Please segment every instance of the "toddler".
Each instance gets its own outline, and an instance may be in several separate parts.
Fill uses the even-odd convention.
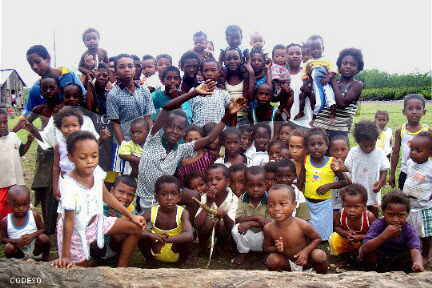
[[[329,153],[331,157],[332,157],[342,166],[348,155],[350,147],[349,148],[348,138],[344,136],[334,136],[330,141]],[[339,189],[333,189],[333,209],[334,213],[341,209],[342,203]],[[351,179],[351,178],[348,172],[344,172],[347,179]]]
[[[90,28],[85,30],[82,36],[82,39],[85,45],[88,50],[82,55],[79,65],[79,71],[84,74],[94,76],[94,72],[93,71],[94,67],[98,67],[99,63],[103,62],[108,64],[108,58],[107,51],[99,47],[100,35],[98,31],[94,28]],[[91,64],[94,63],[93,68],[88,64]],[[90,58],[88,55],[92,55],[93,57]],[[87,55],[87,64],[85,64]]]
[[[228,168],[233,165],[242,163],[246,164],[246,158],[241,152],[241,140],[240,131],[236,128],[230,127],[223,131],[221,139],[221,143],[225,148],[225,153],[224,157],[222,157],[216,160],[215,163],[224,164]]]
[[[389,120],[389,115],[387,111],[382,110],[378,110],[375,114],[375,124],[377,125],[379,132],[379,136],[377,142],[377,148],[384,150],[386,157],[390,158],[391,153],[392,149],[392,129],[385,126],[388,124]]]
[[[147,79],[149,78],[156,73],[156,60],[153,56],[149,55],[144,55],[142,59],[142,72],[143,74],[146,78]],[[144,85],[146,85],[145,82]]]

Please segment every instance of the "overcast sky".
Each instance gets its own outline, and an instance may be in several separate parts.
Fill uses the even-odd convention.
[[[224,31],[227,25],[234,24],[241,26],[244,36],[243,45],[247,47],[250,33],[257,31],[263,34],[269,50],[276,44],[287,44],[291,42],[301,42],[314,33],[324,36],[326,55],[335,61],[340,50],[349,47],[359,48],[363,51],[366,69],[376,68],[393,73],[427,72],[431,70],[431,0],[396,1],[380,0],[276,1],[237,1],[233,0],[193,1],[170,1],[166,0],[146,1],[103,1],[79,0],[69,1],[41,0],[35,1],[13,0],[1,0],[1,68],[15,68],[28,84],[32,84],[37,78],[28,65],[24,54],[31,45],[40,44],[46,46],[53,54],[53,35],[55,30],[56,40],[56,64],[76,69],[81,55],[85,50],[81,35],[86,28],[93,27],[99,30],[101,34],[100,47],[105,48],[110,56],[125,52],[138,55],[167,53],[173,56],[177,65],[180,54],[192,47],[192,36],[194,32],[202,30],[214,41],[217,50],[227,46],[224,37]]]

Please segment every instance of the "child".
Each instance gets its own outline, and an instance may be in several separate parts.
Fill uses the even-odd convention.
[[[144,233],[145,240],[140,240],[140,248],[147,261],[154,258],[158,261],[172,263],[186,260],[187,254],[187,247],[193,240],[192,226],[189,220],[189,213],[184,207],[177,205],[181,199],[181,194],[178,181],[174,176],[164,175],[159,178],[155,184],[155,196],[159,205],[151,207],[151,211],[145,212],[144,217],[149,225],[151,222],[151,230]]]
[[[225,153],[224,157],[222,157],[216,160],[215,163],[224,164],[228,168],[233,165],[242,163],[246,164],[246,158],[241,152],[241,140],[240,131],[236,128],[232,128],[230,127],[222,132],[221,143],[225,148]]]
[[[294,161],[296,167],[296,171],[297,177],[301,175],[301,173],[304,168],[304,163],[306,155],[306,150],[305,141],[306,133],[304,129],[297,128],[290,134],[289,141],[289,151],[291,159]]]
[[[225,32],[226,40],[227,42],[229,47],[235,48],[239,48],[241,44],[242,40],[242,31],[240,27],[236,25],[230,25],[226,28]]]
[[[408,197],[398,191],[394,191],[386,194],[383,198],[382,203],[383,218],[377,219],[370,227],[363,241],[363,245],[360,249],[359,258],[369,264],[373,265],[375,270],[379,272],[399,271],[401,270],[406,272],[413,271],[418,272],[424,270],[422,258],[420,250],[421,246],[420,240],[414,228],[406,221],[410,211],[410,205]]]
[[[287,145],[289,145],[290,141],[289,142],[290,136],[290,135],[295,129],[295,128],[292,123],[287,122],[283,122],[279,127],[277,136],[277,140],[278,140],[282,142]]]
[[[328,266],[326,253],[316,247],[321,243],[321,238],[312,225],[305,221],[292,216],[293,211],[296,206],[295,193],[292,187],[283,184],[279,184],[272,187],[269,192],[268,205],[269,214],[273,218],[272,222],[265,225],[263,230],[264,234],[263,251],[270,253],[266,259],[265,264],[269,270],[304,271],[302,270],[312,268],[318,273],[327,273]]]
[[[346,159],[349,152],[350,146],[349,148],[348,138],[344,136],[334,136],[330,141],[329,153],[332,158],[333,156],[335,160],[340,161],[340,164],[343,164]],[[333,189],[333,208],[334,214],[341,209],[342,202],[339,189]],[[348,172],[344,172],[345,176],[349,179],[351,178]]]
[[[410,142],[410,158],[407,162],[407,178],[404,185],[403,192],[409,197],[411,209],[410,215],[408,221],[416,230],[422,241],[422,253],[425,266],[432,258],[432,217],[431,219],[432,211],[432,161],[430,158],[432,155],[432,134],[428,132],[421,132],[415,136]]]
[[[291,109],[294,103],[294,90],[290,88],[291,80],[290,71],[284,71],[280,73],[273,76],[272,75],[273,95],[273,102],[279,102],[278,111],[275,118],[279,121],[289,121],[291,117]]]
[[[360,246],[370,226],[376,219],[375,215],[366,209],[367,198],[368,196],[366,189],[360,184],[351,184],[341,189],[342,209],[334,214],[334,218],[333,222],[334,232],[330,235],[329,240],[330,251],[332,255],[345,257],[352,260],[352,256],[357,257]]]
[[[201,60],[197,54],[192,51],[187,51],[181,56],[179,65],[184,74],[181,83],[181,89],[182,93],[186,93],[190,91],[194,87],[198,86],[197,74],[198,74],[200,68]]]
[[[269,163],[270,162],[278,161],[282,160],[282,156],[281,153],[282,149],[285,145],[286,148],[286,144],[278,140],[274,140],[276,141],[271,141],[268,146]]]
[[[277,162],[268,162],[268,163],[264,165],[265,173],[265,177],[266,191],[270,191],[268,190],[275,184],[277,184],[277,171],[278,165],[277,167]]]
[[[94,75],[91,69],[85,63],[85,57],[89,55],[93,55],[94,67],[98,67],[99,63],[103,62],[108,64],[108,58],[107,51],[99,47],[100,35],[97,30],[93,28],[88,28],[90,29],[85,30],[82,36],[83,41],[88,50],[82,55],[79,65],[79,71],[85,74],[90,75]]]
[[[307,40],[307,45],[310,49],[312,58],[306,62],[303,74],[303,88],[308,85],[308,81],[313,81],[313,90],[315,95],[303,92],[299,94],[300,102],[299,112],[295,117],[295,119],[301,119],[304,115],[305,98],[308,96],[315,116],[325,107],[329,108],[333,114],[336,106],[334,91],[329,83],[331,79],[336,73],[334,66],[330,61],[322,57],[322,55],[324,48],[322,36],[314,35]],[[325,78],[323,77],[322,73],[327,73]]]
[[[158,71],[147,79],[146,80],[145,84],[150,91],[150,92],[154,92],[154,91],[159,89],[163,86],[162,79],[162,74],[165,69],[171,66],[172,66],[172,59],[170,55],[166,54],[161,54],[156,57],[156,70]]]
[[[30,190],[24,186],[16,185],[9,189],[8,194],[8,201],[9,205],[12,209],[12,212],[2,219],[0,223],[0,232],[2,242],[6,243],[5,248],[5,254],[7,258],[27,258],[32,259],[32,256],[37,256],[42,254],[42,261],[49,261],[50,241],[48,237],[45,233],[45,229],[40,215],[30,209]]]
[[[255,32],[250,35],[250,40],[249,45],[250,43],[251,48],[260,47],[262,49],[264,49],[265,44],[265,40],[264,40],[262,35],[260,33],[256,32]]]
[[[184,184],[186,188],[191,189],[197,191],[200,196],[207,192],[208,188],[205,177],[201,175],[197,172],[192,172],[185,177]]]
[[[272,87],[266,83],[262,83],[264,84],[260,84],[256,90],[256,96],[255,94],[256,102],[256,107],[251,108],[251,123],[255,124],[261,122],[270,122],[272,127],[273,122],[275,119],[276,112],[278,111],[278,108],[273,106],[270,104],[272,97]]]
[[[282,160],[289,160],[291,159],[289,151],[289,146],[287,145],[283,145],[281,149],[281,156]]]
[[[271,87],[272,85],[271,68],[270,70],[271,61],[269,61],[264,53],[261,48],[253,48],[250,53],[249,58],[250,56],[250,62],[254,72],[255,76],[255,88],[258,88],[260,85],[265,83]]]
[[[377,126],[379,131],[379,135],[377,143],[377,148],[384,150],[386,157],[390,158],[391,153],[392,149],[392,129],[385,126],[388,124],[389,120],[389,115],[387,111],[381,110],[377,110],[375,114],[375,123]]]
[[[421,124],[420,121],[426,112],[425,105],[425,100],[423,96],[419,94],[409,94],[404,97],[404,107],[402,112],[407,118],[407,123],[404,123],[401,128],[397,129],[395,133],[395,141],[392,149],[391,164],[389,183],[392,187],[395,187],[395,174],[399,159],[400,150],[402,149],[402,154],[398,184],[399,189],[402,190],[406,179],[407,163],[410,153],[409,142],[413,137],[421,132],[431,131],[427,124]]]
[[[255,151],[250,153],[250,157],[248,163],[249,166],[262,166],[269,161],[268,153],[267,151],[268,147],[271,137],[271,130],[270,126],[264,123],[257,123],[254,127],[254,135],[253,133],[254,145]]]
[[[60,189],[61,199],[59,207],[59,215],[57,225],[57,237],[59,257],[53,263],[56,267],[65,268],[70,267],[74,264],[84,266],[90,265],[90,260],[89,246],[95,240],[99,248],[103,248],[103,235],[127,234],[128,236],[123,243],[117,266],[123,267],[127,266],[130,257],[141,233],[140,227],[144,226],[144,218],[132,215],[104,186],[105,172],[98,167],[98,142],[92,134],[86,131],[76,131],[67,137],[67,150],[69,159],[75,164],[74,170],[60,178]],[[103,201],[112,207],[128,217],[132,221],[110,217],[103,216]]]
[[[141,156],[143,153],[143,146],[146,140],[147,136],[149,132],[148,122],[143,118],[137,118],[131,122],[130,129],[131,140],[122,142],[118,151],[119,157],[125,161],[123,169],[122,174],[126,175],[130,175],[133,177],[138,177],[138,168]]]
[[[280,44],[279,44],[275,46],[274,47],[272,51],[272,63],[271,67],[272,79],[280,78],[281,75],[289,75],[289,72],[286,66],[287,58],[287,54],[286,47]]]
[[[193,35],[193,41],[194,45],[193,50],[199,57],[201,61],[208,59],[213,58],[212,54],[211,54],[207,51],[207,47],[208,43],[207,36],[204,32],[201,31],[197,32]]]
[[[95,74],[95,70],[97,69],[95,56],[89,52],[86,52],[83,57],[84,57],[83,68],[88,70],[88,74],[81,74],[80,79],[84,86],[91,84],[94,78]]]
[[[151,76],[155,74],[156,70],[156,61],[154,57],[150,55],[144,55],[142,58],[142,72],[146,79],[150,78]]]
[[[378,210],[380,199],[379,193],[386,181],[387,171],[390,167],[390,163],[385,155],[384,151],[375,147],[378,136],[378,130],[374,122],[370,121],[361,121],[356,124],[353,133],[358,146],[351,148],[345,161],[345,166],[351,174],[352,182],[360,184],[364,186],[368,192],[368,201],[367,203],[368,209],[378,217]]]
[[[329,140],[325,131],[320,128],[313,128],[308,131],[305,139],[305,143],[308,151],[304,164],[304,171],[299,178],[299,187],[304,193],[305,198],[311,214],[311,224],[320,234],[322,240],[326,242],[332,232],[333,228],[332,189],[342,188],[348,184],[344,174],[340,170],[336,170],[332,164],[335,158],[326,156],[328,150]]]
[[[27,139],[27,143],[23,144],[15,133],[8,131],[8,115],[6,111],[0,108],[0,168],[0,174],[2,175],[0,179],[0,220],[13,210],[11,208],[8,204],[8,191],[11,186],[16,185],[25,185],[23,169],[20,157],[24,155],[27,152],[31,145],[33,138],[29,135]]]
[[[249,160],[250,158],[250,154],[254,148],[253,143],[253,136],[254,128],[248,125],[244,125],[246,126],[240,126],[239,128],[241,135],[241,143],[242,153],[244,153]]]
[[[229,172],[228,168],[221,164],[214,164],[208,167],[207,175],[208,191],[201,198],[201,204],[206,205],[210,208],[217,210],[216,216],[211,214],[201,207],[199,209],[195,217],[195,226],[197,230],[200,246],[201,253],[206,253],[209,238],[211,238],[212,231],[214,228],[218,246],[230,249],[231,245],[231,232],[233,228],[236,217],[236,212],[238,205],[238,197],[233,193],[229,187]],[[213,244],[215,239],[210,239]]]
[[[239,200],[236,214],[235,225],[232,231],[232,236],[237,246],[238,255],[231,261],[238,265],[242,265],[245,261],[248,253],[251,251],[262,251],[264,238],[262,230],[265,225],[270,222],[267,207],[267,200],[265,180],[265,170],[261,167],[254,166],[252,167],[248,167],[245,172],[246,184],[246,193],[243,194]]]
[[[230,179],[230,187],[232,191],[236,196],[240,198],[241,196],[245,191],[245,183],[246,185],[245,176],[246,167],[243,163],[239,163],[239,164],[232,165],[229,169]]]
[[[133,77],[134,80],[139,82],[142,86],[144,83],[145,79],[142,79],[142,63],[140,58],[136,55],[131,55],[131,57],[133,60],[133,61],[135,68],[135,73]]]

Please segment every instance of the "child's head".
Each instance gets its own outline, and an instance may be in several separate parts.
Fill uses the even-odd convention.
[[[265,172],[264,168],[257,166],[251,166],[253,167],[248,167],[245,172],[246,187],[246,191],[249,197],[249,199],[253,201],[256,200],[262,199],[267,189],[265,188],[267,188],[265,184]]]
[[[278,140],[288,145],[289,143],[290,135],[295,129],[295,127],[289,122],[284,122],[280,125],[278,133]]]
[[[355,76],[358,72],[362,71],[364,67],[363,56],[361,50],[354,48],[348,48],[341,51],[336,62],[338,69],[340,73],[343,78],[351,78]]]
[[[277,179],[277,183],[280,184],[292,185],[297,178],[296,169],[295,164],[290,160],[282,160],[277,162],[276,161],[277,169],[277,174],[276,172]]]
[[[137,184],[135,178],[131,176],[127,175],[121,175],[116,178],[116,179],[113,186],[110,191],[115,198],[125,207],[127,208],[132,202],[135,198],[135,193],[137,186]]]
[[[256,75],[257,75],[263,71],[265,67],[266,61],[266,57],[261,48],[252,48],[251,53],[250,51],[251,65],[252,67]]]
[[[225,32],[226,40],[229,46],[232,47],[238,47],[241,45],[242,39],[242,31],[240,27],[236,25],[230,25],[226,28]]]
[[[388,193],[383,197],[381,206],[385,222],[389,225],[394,225],[401,226],[405,223],[410,211],[410,200],[406,195],[399,191],[393,191]]]
[[[272,98],[272,87],[266,83],[262,83],[264,84],[259,85],[257,89],[256,90],[256,98],[258,105],[269,105]]]
[[[276,184],[270,188],[268,198],[268,210],[271,217],[277,222],[282,222],[292,217],[292,213],[296,207],[296,197],[294,189],[290,185],[282,184]]]
[[[210,80],[217,81],[220,75],[220,69],[219,64],[216,60],[212,59],[207,59],[202,62],[201,67],[202,77],[203,75],[204,80]]]
[[[243,152],[244,152],[251,146],[253,142],[253,138],[254,128],[248,125],[244,125],[239,128],[241,135],[241,147]]]
[[[170,112],[169,115],[168,121],[166,121],[164,129],[164,138],[167,142],[168,144],[172,146],[176,145],[179,140],[184,136],[184,132],[187,127],[187,117],[185,113],[180,109],[177,109]]]
[[[113,57],[109,57],[108,62],[109,69],[110,73],[115,74],[115,67],[116,57],[118,56],[111,56]]]
[[[364,153],[368,153],[372,152],[375,148],[379,133],[378,129],[375,123],[371,121],[365,120],[359,122],[355,124],[353,135],[360,148]]]
[[[345,161],[349,151],[349,145],[348,138],[345,136],[337,136],[333,138],[332,138],[330,142],[329,150],[330,156]]]
[[[213,164],[208,167],[207,172],[207,182],[209,189],[214,189],[216,193],[223,193],[230,184],[229,174],[229,170],[228,169],[225,165],[221,164]]]
[[[290,160],[291,158],[289,150],[289,145],[286,145],[286,144],[281,147],[281,152],[280,152],[282,160]]]
[[[224,57],[224,65],[228,71],[228,72],[232,72],[239,71],[240,67],[243,62],[242,57],[242,53],[240,49],[236,47],[229,47],[225,50]]]
[[[272,51],[272,57],[273,63],[284,66],[285,65],[287,60],[286,49],[284,45],[279,44],[275,46],[274,47]]]
[[[96,78],[95,84],[96,88],[98,88],[105,89],[107,84],[109,81],[110,77],[110,73],[109,68],[107,64],[103,62],[100,62],[98,66],[95,75],[95,80]]]
[[[96,61],[95,57],[92,53],[88,52],[84,54],[84,65],[87,69],[92,70],[96,69]]]
[[[144,55],[142,59],[142,72],[144,75],[147,78],[153,75],[156,71],[156,61],[154,57],[150,55]]]
[[[194,46],[193,50],[198,53],[202,53],[207,47],[208,43],[207,36],[204,32],[200,31],[198,32],[196,32],[193,36],[193,40]]]
[[[422,132],[413,137],[409,144],[410,146],[410,158],[415,162],[419,164],[421,164],[427,161],[428,161],[429,157],[432,157],[432,134],[429,132]]]
[[[131,55],[127,54],[119,54],[115,59],[115,65],[114,63],[115,71],[118,80],[122,82],[127,82],[133,80],[135,73],[136,69],[135,68],[134,61]]]
[[[312,58],[311,54],[311,50],[308,42],[304,42],[301,48],[302,59],[303,63],[305,63]]]
[[[266,191],[270,191],[269,190],[273,185],[277,183],[277,171],[278,165],[277,167],[277,162],[268,162],[264,167],[265,171],[265,175]]]
[[[192,79],[195,79],[199,70],[201,62],[199,56],[195,53],[191,51],[187,51],[181,56],[179,65],[181,69],[184,73],[184,77]]]
[[[132,58],[134,63],[135,69],[134,80],[140,80],[141,75],[142,71],[142,63],[140,59],[137,55],[131,55]]]
[[[83,115],[79,110],[72,107],[63,107],[59,112],[55,113],[53,117],[55,126],[61,131],[64,137],[66,137],[72,133],[80,130],[83,123]]]
[[[250,46],[253,48],[258,47],[263,48],[265,44],[265,42],[262,35],[260,34],[261,33],[255,32],[250,35]]]
[[[269,161],[278,161],[282,160],[282,154],[281,156],[282,147],[287,145],[282,142],[278,140],[274,140],[269,143],[268,148]]]
[[[289,66],[292,67],[300,67],[300,66],[302,62],[302,46],[301,44],[293,43],[289,43],[286,48],[287,52],[287,61]]]
[[[366,206],[368,198],[367,190],[363,186],[359,184],[350,184],[342,189],[341,192],[342,207],[343,207],[349,218],[359,218],[366,209]]]
[[[202,138],[203,136],[203,132],[201,128],[194,125],[191,125],[186,129],[184,139],[186,143],[189,143],[197,140]]]
[[[165,86],[165,93],[167,93],[172,89],[178,90],[179,86],[180,88],[181,80],[180,71],[177,67],[173,66],[169,66],[162,72],[161,77],[162,82]]]
[[[89,28],[83,32],[82,39],[84,43],[88,50],[93,51],[97,50],[98,48],[100,38],[100,34],[99,33],[96,29],[92,28]]]
[[[31,68],[34,72],[40,76],[47,75],[50,71],[50,61],[51,59],[47,49],[44,46],[40,45],[34,45],[29,48],[26,53],[26,57],[29,64]]]
[[[423,96],[419,94],[409,94],[404,97],[404,103],[403,114],[407,117],[408,123],[415,124],[420,122],[421,118],[425,115],[426,111],[425,106],[425,100]]]
[[[71,162],[75,164],[75,170],[79,171],[81,175],[86,176],[91,176],[93,173],[99,162],[99,149],[98,142],[94,135],[87,131],[76,131],[68,135],[66,142],[67,147],[68,157]]]
[[[75,83],[69,83],[63,87],[63,91],[64,105],[67,106],[71,106],[76,107],[80,106],[83,102],[83,91],[80,85],[79,85]]]
[[[230,188],[232,189],[233,193],[239,197],[245,192],[245,183],[246,183],[245,179],[245,175],[246,167],[245,165],[240,163],[241,164],[237,164],[233,165],[229,168],[230,178]]]
[[[217,124],[213,122],[208,122],[210,123],[206,123],[202,128],[203,132],[203,137],[209,136],[211,132]],[[207,148],[213,151],[217,151],[219,154],[220,144],[220,137],[216,137],[216,139],[212,142],[207,145]]]
[[[48,101],[55,101],[60,98],[59,97],[61,93],[61,90],[59,80],[57,76],[53,75],[43,75],[40,81],[40,92],[43,97]]]
[[[375,123],[377,126],[379,130],[384,130],[386,126],[389,121],[389,114],[387,111],[381,110],[377,110],[375,114]]]
[[[206,181],[206,179],[200,174],[196,172],[192,172],[185,177],[185,186],[190,189],[192,189],[199,193],[201,195],[205,194],[207,191],[208,187]]]
[[[267,151],[268,145],[270,141],[271,137],[271,129],[269,125],[264,123],[256,123],[254,127],[253,140],[254,138],[255,147],[257,151]]]
[[[2,109],[0,109],[0,137],[8,135],[8,114],[6,110]]]
[[[313,59],[317,59],[321,58],[324,50],[323,38],[321,36],[317,35],[312,35],[314,36],[309,37],[307,41],[307,44],[310,49],[311,56]]]
[[[311,157],[317,160],[319,160],[323,158],[328,150],[329,140],[328,136],[324,129],[320,128],[312,128],[307,132],[305,140],[306,148]]]
[[[145,142],[148,134],[149,132],[148,122],[143,118],[138,118],[134,120],[131,123],[130,127],[131,139],[134,143],[142,146]]]
[[[229,157],[233,157],[241,153],[241,135],[239,129],[231,127],[230,127],[226,129],[225,129],[222,134],[222,144],[224,145],[225,149],[225,155]]]
[[[22,185],[15,185],[8,189],[8,206],[12,208],[12,212],[15,217],[25,217],[27,213],[30,208],[30,190],[26,187]]]
[[[171,211],[176,209],[177,205],[180,201],[182,197],[178,180],[176,177],[169,175],[163,175],[156,180],[155,187],[155,197],[160,206],[160,208],[166,211]]]
[[[156,67],[159,74],[160,76],[167,67],[172,66],[172,58],[170,55],[166,54],[161,54],[156,57]]]
[[[303,161],[306,154],[306,145],[305,141],[306,135],[306,131],[303,129],[298,128],[291,132],[289,140],[289,151],[290,155],[294,161],[299,162],[299,161]]]

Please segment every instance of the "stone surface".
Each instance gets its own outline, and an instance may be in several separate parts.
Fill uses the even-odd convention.
[[[408,275],[402,272],[396,272],[380,274],[373,272],[359,272],[355,271],[336,274],[319,275],[311,273],[284,273],[264,271],[229,270],[179,269],[170,269],[110,268],[106,267],[90,268],[72,268],[67,270],[54,268],[47,263],[29,263],[17,260],[0,259],[0,287],[79,287],[83,288],[112,287],[159,287],[163,288],[178,287],[193,288],[197,287],[220,288],[234,287],[238,288],[297,287],[320,287],[324,288],[331,287],[347,287],[351,288],[370,287],[382,287],[391,288],[395,287],[418,288],[432,287],[432,272],[415,273]],[[16,285],[17,281],[22,281],[34,281],[28,285]]]

